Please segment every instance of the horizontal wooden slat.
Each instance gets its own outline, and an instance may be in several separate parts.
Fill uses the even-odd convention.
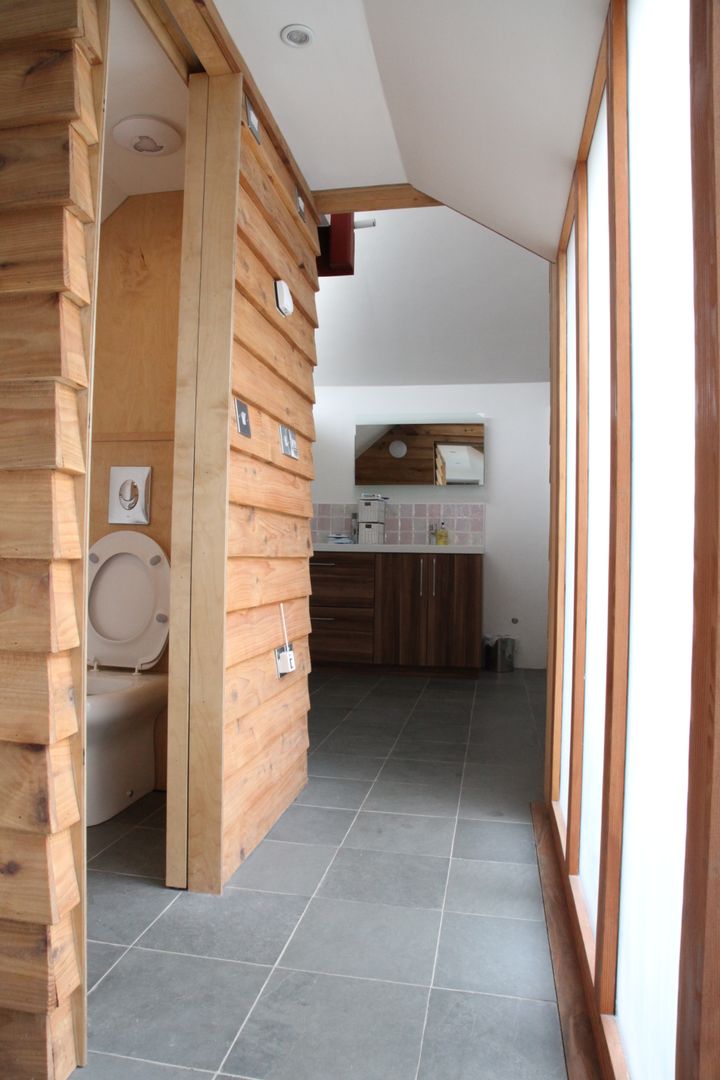
[[[224,773],[227,778],[239,774],[244,774],[247,765],[269,749],[271,744],[277,741],[281,743],[284,736],[291,732],[294,738],[297,719],[304,721],[311,706],[306,680],[297,680],[286,685],[286,680],[282,680],[280,692],[268,701],[241,717],[234,718],[224,725]]]
[[[70,49],[55,49],[39,47],[28,47],[3,53],[0,68],[0,129],[61,121],[70,121],[90,145],[97,142],[97,128],[92,100],[92,79],[90,65],[78,45],[74,44]]]
[[[248,505],[301,517],[312,517],[312,506],[309,481],[281,470],[274,466],[232,451],[229,464],[229,502],[239,505]]]
[[[305,785],[307,781],[307,756],[304,748],[296,757],[284,762],[278,762],[278,767],[274,772],[272,785],[266,787],[249,803],[244,806],[235,818],[227,820],[224,831],[223,854],[223,876],[225,881],[250,854]]]
[[[267,606],[229,613],[226,620],[226,667],[230,668],[244,660],[261,655],[284,644],[284,636],[279,603]],[[295,599],[283,604],[289,641],[293,642],[297,639],[307,637],[310,632],[310,622],[307,599]]]
[[[233,350],[232,393],[249,405],[255,405],[280,422],[291,427],[311,441],[315,440],[315,428],[311,403],[260,360],[235,341]]]
[[[0,1007],[34,1013],[48,1012],[67,999],[80,984],[79,960],[73,929],[72,918],[69,913],[55,926],[48,927],[0,919]]]
[[[0,829],[13,829],[37,833],[56,833],[68,828],[80,819],[80,814],[76,790],[69,741],[65,741],[48,747],[40,744],[0,743],[0,788],[5,794],[0,803]]]
[[[30,208],[45,206],[66,206],[84,221],[93,221],[94,209],[89,169],[87,143],[68,122],[0,130],[0,210]]]
[[[318,326],[315,296],[315,289],[287,251],[284,245],[280,243],[256,204],[245,189],[241,188],[238,217],[238,229],[243,237],[264,265],[273,278],[282,278],[288,283],[294,299],[314,327]]]
[[[228,517],[228,556],[293,557],[307,557],[312,552],[312,541],[309,520],[248,506],[230,505]]]
[[[71,563],[64,561],[49,562],[37,560],[0,560],[0,650],[19,652],[59,653],[74,648],[79,644],[79,631],[76,616]]]
[[[282,691],[293,682],[305,681],[310,671],[309,643],[307,638],[292,641],[296,662],[296,670],[281,678],[277,674],[274,653],[270,650],[263,654],[238,663],[226,671],[224,715],[226,723],[236,719],[255,709]]]
[[[310,402],[314,402],[313,366],[310,361],[267,321],[264,317],[240,292],[236,291],[234,305],[234,319],[233,330],[235,341],[245,346]]]
[[[0,397],[0,470],[62,469],[75,474],[84,473],[84,464],[76,394],[72,388],[55,382],[5,382]]]
[[[286,316],[281,313],[276,305],[274,278],[246,243],[239,236],[236,248],[235,274],[236,284],[240,290],[262,313],[267,320],[308,358],[313,364],[317,363],[313,327],[299,308],[294,305],[293,314]]]
[[[275,186],[264,171],[261,163],[258,144],[243,123],[240,180],[242,185],[254,199],[279,240],[283,243],[294,260],[315,288],[318,284],[316,256],[305,239],[298,230],[296,218],[289,213]]]
[[[80,310],[69,298],[55,294],[24,295],[0,296],[0,380],[62,378],[81,386],[87,386],[87,378]],[[1,402],[4,391],[0,391]]]
[[[61,207],[44,208],[0,213],[0,294],[63,292],[80,304],[89,304],[90,297],[83,225],[70,211]]]
[[[290,171],[282,160],[271,138],[267,137],[261,123],[261,138],[257,151],[263,170],[280,195],[287,208],[290,215],[295,221],[300,234],[316,256],[320,253],[317,225],[306,205],[304,216],[300,214],[296,201],[297,185]]]
[[[67,738],[78,730],[78,725],[71,659],[69,655],[17,654],[0,653],[0,739],[19,743],[46,744]]]
[[[58,922],[80,902],[80,895],[73,854],[70,831],[47,836],[0,829],[0,919],[9,919],[24,922],[49,925]]]
[[[307,559],[230,558],[228,562],[227,589],[227,610],[231,611],[264,605],[310,595],[310,578]]]
[[[75,496],[75,484],[71,475],[49,471],[0,472],[0,558],[65,559],[79,559],[82,553]]]
[[[299,457],[296,459],[283,453],[281,442],[279,422],[266,414],[260,409],[251,407],[249,411],[251,435],[245,436],[238,432],[235,415],[230,416],[229,429],[229,444],[235,452],[253,457],[308,480],[312,480],[315,476],[312,458],[312,443],[296,432],[296,440]]]
[[[21,1012],[16,1010],[0,1009],[0,1075],[13,1080],[67,1080],[77,1066],[72,1009],[71,1001],[67,1001],[47,1014]]]
[[[94,60],[100,60],[101,54],[97,15],[93,0],[34,0],[30,3],[20,3],[16,0],[0,0],[0,40],[4,49],[15,48],[24,43],[39,44],[66,42],[83,38],[82,46]]]
[[[347,188],[325,189],[313,192],[318,212],[324,214],[362,212],[437,206],[444,205],[408,184],[394,184]]]

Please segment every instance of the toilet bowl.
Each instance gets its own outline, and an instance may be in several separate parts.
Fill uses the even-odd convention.
[[[167,675],[147,673],[161,657],[167,641],[170,579],[169,563],[161,548],[145,534],[121,529],[98,540],[90,549],[88,572],[88,663],[87,712],[87,825],[94,825],[109,819],[154,788],[155,771],[154,748],[154,722],[167,705]]]

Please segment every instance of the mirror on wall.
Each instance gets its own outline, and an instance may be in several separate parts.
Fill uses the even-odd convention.
[[[485,439],[484,424],[460,423],[424,424],[357,425],[355,435],[355,485],[411,484],[441,486],[452,485],[484,485],[485,459]]]

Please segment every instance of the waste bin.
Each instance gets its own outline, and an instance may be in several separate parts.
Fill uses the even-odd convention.
[[[484,669],[489,671],[502,672],[512,672],[514,668],[515,639],[511,637],[500,636],[496,637],[487,637],[483,638]]]

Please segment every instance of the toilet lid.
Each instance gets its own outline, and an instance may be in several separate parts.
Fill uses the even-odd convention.
[[[131,530],[118,530],[100,539],[90,549],[88,571],[88,663],[139,670],[152,667],[162,655],[169,632],[169,606],[170,572],[168,560],[159,545],[146,535]]]

